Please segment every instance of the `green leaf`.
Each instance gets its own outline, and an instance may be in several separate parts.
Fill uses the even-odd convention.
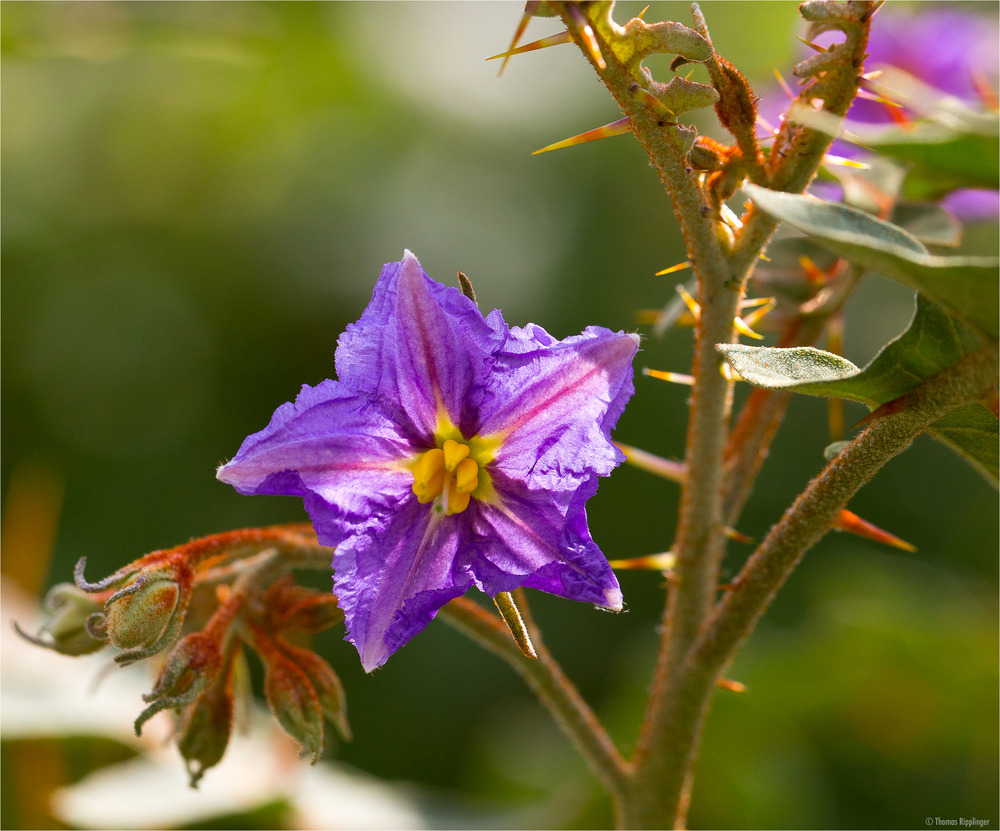
[[[718,344],[716,347],[744,381],[765,389],[794,391],[829,397],[848,397],[858,399],[854,396],[838,394],[839,388],[835,386],[838,382],[853,379],[862,372],[855,364],[835,354],[811,347],[778,348],[772,347],[756,347],[739,344]]]
[[[1000,262],[996,258],[931,255],[919,240],[899,227],[875,218],[859,210],[801,195],[787,194],[748,184],[743,189],[759,209],[799,230],[820,245],[857,264],[916,289],[993,337],[997,338],[1000,303]]]
[[[996,189],[1000,183],[1000,141],[994,127],[992,134],[985,132],[963,132],[937,124],[925,123],[910,129],[896,128],[872,135],[866,135],[861,141],[880,153],[912,165],[904,190],[907,196],[914,198],[936,196],[956,188],[965,187]]]
[[[910,233],[925,245],[944,247],[955,247],[960,244],[962,235],[962,225],[945,209],[931,202],[900,202],[895,205],[890,221]]]
[[[1000,441],[1000,420],[982,404],[974,403],[956,409],[935,422],[930,431],[931,435],[945,444],[967,460],[971,465],[996,486],[1000,477],[1000,466],[998,452]]]
[[[907,393],[928,379],[947,369],[982,345],[982,335],[924,297],[917,295],[916,312],[907,330],[891,342],[862,370],[842,357],[810,347],[789,348],[753,347],[740,344],[720,344],[716,347],[742,379],[761,387],[859,401],[874,409]],[[957,408],[934,423],[928,432],[964,457],[996,485],[998,476],[998,418],[983,406],[976,404]]]

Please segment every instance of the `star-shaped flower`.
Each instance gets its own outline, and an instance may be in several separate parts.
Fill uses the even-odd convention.
[[[537,325],[509,328],[496,310],[484,318],[474,303],[456,289],[431,281],[408,250],[402,261],[385,265],[367,310],[340,338],[336,355],[337,379],[302,389],[295,402],[280,406],[266,429],[247,438],[233,460],[219,468],[218,478],[245,494],[301,495],[322,544],[334,546],[335,590],[346,616],[347,639],[354,643],[368,672],[381,665],[396,649],[423,629],[444,604],[475,586],[490,596],[524,586],[618,611],[623,605],[617,579],[589,532],[584,503],[596,492],[598,476],[605,476],[624,459],[609,435],[633,392],[631,361],[639,345],[639,336],[590,326],[580,335],[558,341]]]

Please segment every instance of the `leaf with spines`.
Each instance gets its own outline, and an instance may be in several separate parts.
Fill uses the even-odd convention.
[[[807,196],[782,193],[747,183],[743,190],[760,210],[806,234],[814,242],[855,263],[915,289],[994,338],[998,337],[998,308],[1000,304],[1000,262],[996,258],[963,256],[939,256],[930,254],[921,242],[899,227],[852,208]]]
[[[810,347],[789,348],[753,347],[737,344],[720,344],[716,347],[742,379],[763,388],[860,401],[873,409],[901,397],[979,348],[984,343],[981,335],[937,305],[918,295],[916,312],[907,330],[889,344],[862,370],[842,357]],[[997,458],[1000,451],[1000,430],[997,417],[981,404],[969,404],[951,411],[932,425],[929,432],[964,457],[996,486],[999,474]]]

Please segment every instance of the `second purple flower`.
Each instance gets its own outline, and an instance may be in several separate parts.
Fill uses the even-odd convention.
[[[335,359],[338,379],[303,388],[296,401],[279,407],[267,428],[247,438],[233,460],[219,468],[218,477],[245,494],[301,495],[322,544],[334,546],[335,590],[346,616],[347,638],[357,647],[365,670],[371,671],[428,624],[439,608],[474,586],[491,596],[523,586],[616,610],[623,608],[617,579],[588,531],[585,504],[603,477],[624,459],[609,436],[633,391],[631,362],[639,346],[639,336],[595,327],[560,342],[536,325],[509,328],[496,309],[484,318],[474,303],[457,290],[432,281],[408,250],[402,261],[385,265],[367,310],[340,338]]]

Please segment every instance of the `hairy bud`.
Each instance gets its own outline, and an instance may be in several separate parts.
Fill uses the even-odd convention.
[[[318,695],[305,672],[292,661],[275,650],[261,656],[265,661],[266,674],[265,681],[265,693],[269,707],[283,729],[301,744],[300,757],[309,759],[310,763],[318,761],[324,745],[323,711]]]
[[[28,635],[15,623],[15,629],[24,638],[34,644],[51,649],[65,655],[79,656],[96,652],[107,644],[100,627],[93,624],[101,621],[102,604],[70,583],[61,583],[52,587],[46,595],[43,606],[48,615],[37,637]]]
[[[173,580],[155,579],[147,581],[140,577],[131,585],[139,585],[138,590],[130,591],[130,586],[109,599],[106,615],[106,629],[109,639],[114,646],[124,650],[150,647],[157,642],[178,610],[181,589]]]
[[[331,666],[317,654],[309,650],[293,646],[281,640],[278,645],[285,655],[294,662],[307,678],[314,690],[324,718],[334,725],[341,737],[346,740],[351,740],[351,734],[346,715],[346,699],[342,684]]]
[[[186,636],[174,647],[158,677],[152,692],[142,697],[149,705],[136,720],[135,727],[137,735],[141,733],[142,725],[153,715],[161,710],[169,708],[181,708],[192,702],[218,676],[223,664],[221,647],[214,638],[201,632],[195,632]]]
[[[180,729],[177,746],[186,763],[190,778],[190,786],[195,788],[206,771],[220,762],[228,744],[232,727],[234,707],[231,675],[225,672],[189,706]]]

